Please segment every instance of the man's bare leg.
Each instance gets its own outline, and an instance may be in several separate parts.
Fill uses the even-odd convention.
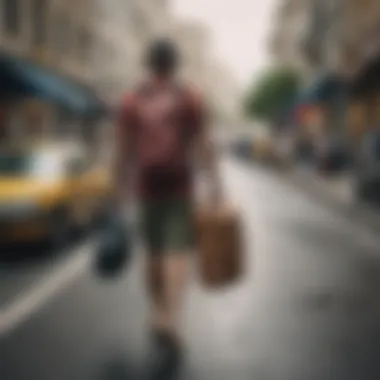
[[[145,203],[144,223],[146,240],[150,252],[147,265],[148,286],[153,303],[152,318],[152,326],[155,331],[177,338],[182,303],[188,280],[191,251],[193,247],[191,202],[187,199],[178,198],[167,200],[161,202]]]
[[[151,303],[151,323],[153,329],[160,329],[162,325],[165,325],[166,315],[165,301],[164,292],[164,264],[162,255],[159,253],[153,253],[148,256],[146,262],[146,275],[147,289]]]
[[[159,330],[163,330],[178,336],[178,328],[181,316],[180,314],[188,281],[190,260],[190,255],[186,253],[170,253],[163,255],[156,255],[148,257],[146,264],[147,276],[147,286],[152,305],[152,327]]]
[[[185,252],[173,252],[165,255],[164,260],[164,276],[163,293],[165,309],[165,313],[164,328],[176,338],[180,338],[178,330],[181,318],[181,311],[183,308],[184,298],[189,278],[190,264],[190,255]]]

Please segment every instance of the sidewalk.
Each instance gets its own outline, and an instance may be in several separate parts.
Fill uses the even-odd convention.
[[[326,197],[332,198],[348,207],[349,207],[355,203],[355,197],[352,185],[352,180],[348,174],[342,174],[344,175],[330,177],[319,175],[316,173],[309,170],[311,169],[296,168],[292,174],[295,180],[300,182],[303,186],[307,186],[311,190],[315,191]]]
[[[356,199],[353,191],[352,180],[349,175],[342,175],[338,177],[324,177],[304,168],[296,168],[284,173],[284,176],[299,187],[316,197],[328,206],[334,208],[349,217],[356,218],[359,222],[367,225],[380,233],[380,211],[373,206],[361,202]]]

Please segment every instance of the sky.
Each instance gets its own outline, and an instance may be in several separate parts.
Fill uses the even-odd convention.
[[[239,85],[245,87],[249,82],[255,78],[262,67],[268,62],[269,58],[267,52],[267,40],[273,27],[272,17],[276,6],[277,0],[172,0],[172,6],[175,14],[200,20],[206,23],[210,28],[212,35],[215,51],[215,55],[223,60],[233,72],[239,82]]]

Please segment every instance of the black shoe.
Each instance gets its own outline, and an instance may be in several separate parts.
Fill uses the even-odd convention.
[[[153,352],[148,364],[149,380],[173,380],[177,378],[182,362],[182,350],[177,340],[166,332],[160,331],[154,331],[153,336]]]

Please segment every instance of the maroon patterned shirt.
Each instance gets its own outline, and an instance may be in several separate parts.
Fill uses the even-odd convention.
[[[121,121],[119,125],[121,138],[126,139],[136,171],[136,177],[137,193],[140,198],[160,198],[187,197],[192,195],[193,184],[192,161],[194,142],[202,132],[205,125],[205,114],[202,98],[190,88],[178,85],[170,82],[158,83],[151,81],[143,84],[134,91],[127,94],[123,99]]]

